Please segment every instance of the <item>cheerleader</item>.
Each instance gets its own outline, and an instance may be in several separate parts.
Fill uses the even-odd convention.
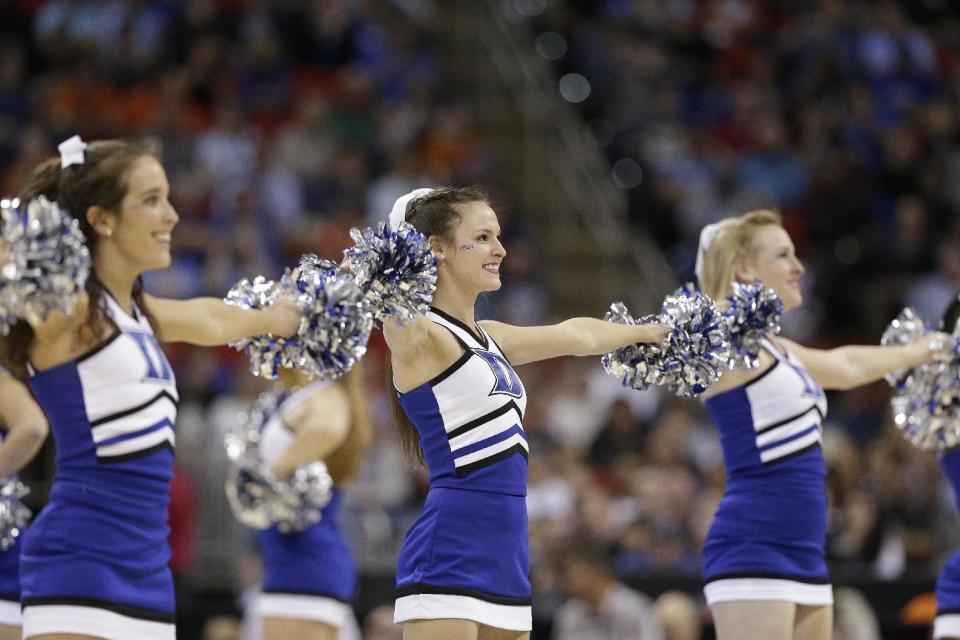
[[[932,360],[941,337],[935,334],[919,343],[903,347],[847,346],[830,350],[807,349],[783,337],[766,336],[757,369],[728,371],[701,396],[719,432],[726,470],[726,489],[705,542],[702,561],[706,598],[712,612],[718,640],[811,640],[831,637],[833,597],[825,560],[827,505],[821,431],[827,407],[824,389],[848,389],[877,380],[886,373]],[[696,273],[705,294],[719,301],[731,293],[733,281],[749,283],[757,279],[776,291],[788,312],[803,303],[800,284],[804,270],[778,214],[770,211],[754,211],[703,229]]]
[[[934,625],[933,636],[934,640],[960,640],[960,551],[956,551],[951,557],[941,571],[936,582],[936,595],[937,611]],[[945,452],[940,459],[941,466],[951,485],[959,509],[960,507],[960,449],[954,448]]]
[[[20,553],[24,638],[59,640],[79,637],[112,640],[174,640],[174,587],[169,569],[167,507],[172,471],[178,397],[173,372],[159,344],[180,341],[200,345],[217,345],[259,334],[291,336],[301,320],[294,304],[280,304],[265,310],[243,310],[217,299],[167,300],[148,296],[141,287],[141,273],[170,265],[172,233],[179,219],[169,200],[169,185],[162,165],[147,149],[124,141],[83,142],[77,136],[60,145],[60,155],[39,165],[20,196],[25,202],[42,194],[78,220],[92,258],[92,271],[71,314],[52,311],[47,318],[18,322],[4,340],[6,367],[28,382],[49,420],[57,448],[57,469],[48,505],[35,521]]]
[[[531,623],[527,519],[525,502],[528,444],[522,425],[527,393],[513,366],[566,355],[597,355],[637,342],[659,342],[667,334],[664,325],[632,326],[579,317],[552,326],[518,327],[492,321],[477,322],[473,311],[479,293],[500,289],[500,267],[507,253],[500,241],[500,225],[483,192],[476,188],[420,189],[398,200],[390,217],[394,229],[404,220],[428,238],[437,263],[438,274],[432,310],[402,325],[386,320],[383,330],[392,358],[391,378],[396,391],[395,416],[408,452],[425,462],[429,470],[429,491],[421,515],[408,531],[398,559],[395,621],[404,625],[405,640],[528,639]]]
[[[263,562],[263,585],[255,604],[255,614],[261,620],[263,640],[284,640],[288,638],[310,638],[316,640],[344,640],[348,629],[356,628],[352,606],[357,580],[357,571],[349,544],[337,524],[343,485],[355,477],[371,434],[362,388],[362,372],[358,364],[339,382],[310,381],[301,371],[281,370],[280,379],[282,394],[276,410],[266,421],[261,432],[260,459],[279,480],[285,480],[298,466],[316,460],[324,460],[334,482],[333,497],[323,509],[321,520],[301,531],[284,532],[276,527],[258,532]]]
[[[3,440],[0,446],[0,478],[10,478],[31,460],[42,446],[49,429],[46,418],[26,387],[7,373],[0,370],[0,426],[4,431]],[[0,640],[18,640],[21,636],[19,561],[22,533],[10,548],[0,553]]]

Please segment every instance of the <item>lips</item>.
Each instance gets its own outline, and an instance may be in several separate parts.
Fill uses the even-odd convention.
[[[157,233],[153,234],[153,238],[159,242],[166,244],[170,244],[172,235],[171,232],[163,232],[161,233]]]
[[[496,275],[499,275],[499,263],[491,263],[489,264],[484,264],[483,269],[489,273]]]

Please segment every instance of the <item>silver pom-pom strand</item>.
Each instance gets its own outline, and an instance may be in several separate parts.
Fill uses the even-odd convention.
[[[79,296],[84,290],[91,268],[91,258],[78,222],[55,203],[40,195],[25,204],[16,198],[0,199],[0,215],[2,219],[2,240],[4,260],[0,268],[0,332],[6,334],[17,319],[45,319],[51,310],[58,310],[70,315]]]
[[[296,276],[288,271],[277,283],[260,277],[239,282],[228,293],[226,302],[245,308],[256,309],[268,307],[283,298],[295,301],[303,316],[297,334],[286,339],[269,335],[257,336],[230,343],[234,348],[245,351],[250,359],[252,374],[276,379],[280,367],[301,369],[318,378],[333,379],[345,374],[365,353],[373,322],[362,291],[352,277],[338,272],[335,263],[308,254],[302,258]]]
[[[361,230],[351,229],[350,233],[355,245],[345,250],[343,268],[354,276],[364,293],[374,317],[381,321],[389,315],[400,325],[429,309],[436,286],[437,271],[436,260],[426,238],[408,223],[403,221],[395,231],[382,222],[373,227],[368,227]]]
[[[32,513],[21,501],[31,491],[21,482],[10,478],[0,484],[0,551],[5,551],[13,546],[28,524]]]
[[[628,324],[664,323],[670,327],[670,333],[662,343],[629,345],[604,355],[601,360],[605,370],[626,386],[640,390],[656,385],[668,388],[679,396],[688,397],[699,395],[722,375],[729,357],[729,341],[726,324],[715,303],[708,297],[691,288],[683,287],[665,298],[660,314],[634,320],[622,303],[614,303],[605,316],[606,320]]]
[[[783,303],[773,289],[765,289],[760,281],[748,283],[733,282],[733,293],[726,298],[727,304],[722,313],[729,329],[730,355],[727,365],[729,369],[753,369],[758,366],[761,347],[759,342],[764,336],[780,334],[783,311]]]
[[[263,529],[275,526],[285,532],[302,530],[321,519],[323,509],[332,498],[333,482],[323,461],[313,461],[297,467],[285,482],[278,480],[261,461],[259,450],[263,428],[278,409],[288,392],[278,388],[260,395],[249,411],[240,416],[235,426],[225,435],[224,443],[231,465],[225,486],[225,492],[233,513],[239,522],[252,528]]]

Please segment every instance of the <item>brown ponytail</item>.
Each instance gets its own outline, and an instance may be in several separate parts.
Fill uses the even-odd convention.
[[[399,396],[393,381],[392,356],[388,353],[385,360],[385,366],[386,384],[390,401],[392,415],[398,428],[401,450],[406,460],[425,465],[425,458],[419,440],[419,435],[415,427],[409,419],[399,401]]]

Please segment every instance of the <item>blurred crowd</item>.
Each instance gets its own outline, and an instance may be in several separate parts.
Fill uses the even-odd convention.
[[[241,277],[276,276],[306,251],[336,259],[350,242],[349,229],[382,221],[397,196],[424,184],[482,184],[499,207],[507,252],[503,289],[483,303],[482,315],[533,324],[552,318],[536,252],[537,236],[491,181],[502,153],[477,125],[479,105],[448,93],[439,9],[427,0],[0,0],[0,188],[13,194],[36,163],[54,153],[56,143],[77,132],[88,139],[121,136],[147,137],[160,149],[181,220],[174,237],[175,266],[149,277],[148,291],[164,296],[221,295]],[[581,74],[592,90],[576,107],[614,167],[624,158],[637,164],[640,178],[629,190],[631,226],[654,235],[680,280],[690,279],[699,229],[706,223],[760,206],[780,209],[807,269],[805,307],[785,320],[785,334],[817,347],[846,342],[876,343],[886,323],[907,303],[933,324],[960,287],[960,7],[956,2],[814,2],[726,0],[509,0],[537,37],[529,54],[550,58],[559,76]],[[573,556],[594,567],[598,555],[569,553],[572,540],[600,549],[599,578],[674,577],[696,583],[701,543],[723,487],[723,461],[714,430],[699,403],[652,392],[628,392],[603,373],[597,361],[560,361],[521,368],[530,399],[525,424],[531,446],[529,508],[536,616],[542,628],[577,619]],[[960,540],[960,523],[933,454],[914,450],[893,428],[883,383],[831,397],[824,437],[831,507],[828,552],[835,580],[931,580]],[[247,374],[243,357],[227,348],[202,351],[171,345],[182,398],[178,435],[178,464],[194,495],[184,519],[196,518],[194,541],[182,541],[177,578],[198,591],[228,587],[240,592],[257,582],[248,535],[232,520],[222,495],[222,433],[266,383]],[[382,341],[375,335],[365,365],[376,435],[359,482],[350,489],[344,518],[364,573],[389,576],[403,532],[419,511],[426,487],[425,473],[400,456],[385,394]],[[699,618],[682,601],[668,600],[663,608]]]

